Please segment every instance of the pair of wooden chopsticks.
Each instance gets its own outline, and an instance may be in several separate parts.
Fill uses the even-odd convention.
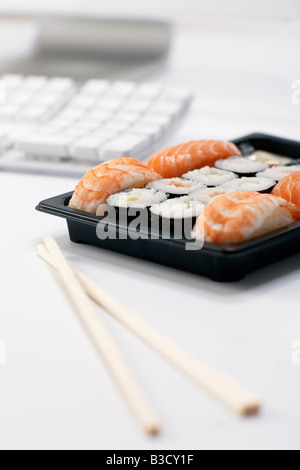
[[[237,413],[244,416],[259,412],[261,404],[257,396],[225,375],[218,372],[203,363],[120,302],[94,282],[84,275],[70,266],[58,246],[53,237],[46,237],[43,245],[38,245],[37,250],[39,256],[59,271],[62,282],[67,290],[87,331],[106,362],[119,387],[143,429],[147,432],[153,434],[159,432],[160,426],[158,418],[124,360],[115,343],[94,308],[90,300],[94,301],[137,336],[176,366],[179,370],[192,379],[228,407]]]

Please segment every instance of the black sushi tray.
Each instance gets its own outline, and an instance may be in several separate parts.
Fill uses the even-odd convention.
[[[127,228],[116,223],[114,229],[117,236],[100,240],[97,230],[101,224],[106,223],[105,219],[67,207],[73,193],[69,192],[40,202],[36,209],[45,213],[66,219],[69,231],[70,238],[72,242],[92,245],[126,255],[204,276],[219,282],[234,282],[242,279],[250,272],[271,264],[300,251],[300,222],[252,240],[237,244],[217,244],[205,243],[201,249],[194,247],[186,239],[162,238],[159,234],[156,238],[144,237],[136,239],[123,236]],[[250,154],[255,150],[261,150],[296,159],[300,159],[300,142],[293,141],[263,134],[252,134],[233,141],[241,150],[244,155]]]

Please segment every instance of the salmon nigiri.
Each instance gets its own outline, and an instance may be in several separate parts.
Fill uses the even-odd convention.
[[[211,167],[220,159],[225,159],[232,156],[240,156],[241,152],[236,145],[230,142],[211,140],[202,140],[198,141],[193,141],[180,145],[174,147],[170,147],[153,155],[145,164],[152,170],[160,174],[164,178],[168,178],[179,177],[188,172],[197,169],[207,166]]]
[[[195,238],[201,240],[214,243],[236,243],[245,241],[273,231],[288,225],[300,219],[300,210],[293,204],[288,202],[284,199],[268,194],[263,194],[255,192],[239,192],[222,195],[213,199],[197,220],[194,229]]]
[[[272,192],[273,195],[280,197],[286,200],[295,204],[300,209],[300,171],[298,171],[280,180],[280,181],[275,187]]]
[[[120,158],[101,164],[87,173],[78,184],[69,205],[72,208],[96,214],[99,206],[106,202],[107,198],[111,195],[126,189],[143,187],[148,183],[161,178],[161,176],[148,168],[140,162],[132,158]]]

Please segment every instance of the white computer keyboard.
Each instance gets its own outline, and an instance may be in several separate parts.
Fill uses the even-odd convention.
[[[2,103],[0,101],[0,170],[39,172],[80,176],[94,165],[113,158],[131,156],[143,160],[161,147],[163,138],[171,132],[187,110],[192,100],[192,95],[189,90],[174,88],[165,88],[156,83],[137,83],[126,81],[91,80],[83,85],[79,85],[69,78],[25,77],[13,75],[0,77]]]

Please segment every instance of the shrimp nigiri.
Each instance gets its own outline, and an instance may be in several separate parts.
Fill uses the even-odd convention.
[[[194,229],[194,235],[196,239],[208,242],[217,243],[237,243],[252,239],[286,226],[300,219],[300,210],[293,204],[288,202],[284,199],[268,194],[263,194],[255,192],[239,192],[222,195],[213,199],[197,220]]]
[[[161,176],[148,168],[140,162],[132,158],[120,158],[101,164],[87,173],[82,179],[77,186],[74,194],[69,204],[71,208],[80,210],[96,214],[99,206],[105,202],[109,196],[116,193],[127,189],[144,187],[148,183],[161,178]]]
[[[157,153],[151,157],[146,163],[147,167],[158,173],[164,178],[168,178],[179,177],[188,172],[197,169],[207,166],[211,167],[220,159],[225,159],[232,156],[240,156],[241,152],[236,145],[230,142],[211,140],[201,140],[199,141],[193,141],[173,147],[168,148],[163,151]]]
[[[272,192],[273,195],[280,197],[288,201],[293,203],[300,208],[300,171],[298,171],[280,180],[280,181],[275,187]]]

